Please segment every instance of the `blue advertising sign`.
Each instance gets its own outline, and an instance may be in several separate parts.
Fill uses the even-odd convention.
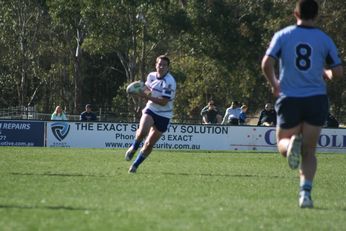
[[[45,126],[45,122],[41,121],[23,121],[17,120],[19,121],[7,120],[0,120],[0,146],[37,146],[41,147],[45,146],[44,143]]]

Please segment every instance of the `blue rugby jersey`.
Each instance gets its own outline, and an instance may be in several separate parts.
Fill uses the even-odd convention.
[[[275,33],[272,39],[269,47],[266,52],[267,55],[279,60],[280,68],[280,74],[279,78],[281,91],[279,96],[303,97],[326,94],[326,84],[323,78],[323,70],[325,66],[330,68],[341,65],[341,60],[338,54],[338,51],[333,41],[326,33],[315,27],[308,27],[293,25],[285,28]]]

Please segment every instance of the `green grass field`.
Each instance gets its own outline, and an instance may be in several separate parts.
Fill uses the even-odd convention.
[[[14,230],[84,230],[170,230],[210,230],[214,231],[227,230],[346,230],[346,154],[318,154],[319,164],[314,184],[313,197],[315,204],[315,209],[300,209],[297,205],[298,181],[298,172],[289,169],[284,158],[275,153],[217,152],[172,152],[157,150],[145,161],[136,174],[128,174],[127,170],[130,163],[125,161],[123,157],[124,150],[96,149],[23,148],[15,147],[0,147],[0,231]]]

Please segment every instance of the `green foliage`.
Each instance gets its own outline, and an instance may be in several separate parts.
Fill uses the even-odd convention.
[[[324,2],[322,5],[322,14],[320,17],[320,23],[325,31],[330,34],[333,39],[338,47],[340,52],[340,56],[345,64],[346,57],[346,42],[344,36],[346,33],[345,20],[346,22],[346,10],[341,1],[333,1],[331,2]],[[328,90],[331,107],[332,111],[336,117],[341,117],[345,115],[346,108],[344,107],[346,100],[346,91],[344,90],[346,87],[346,82],[344,77],[340,79],[328,82]]]
[[[117,110],[120,102],[122,107],[127,107],[126,112],[137,111],[142,102],[137,105],[121,91],[126,84],[132,81],[145,78],[148,72],[153,70],[156,57],[161,54],[168,54],[172,60],[172,71],[178,82],[178,91],[174,118],[178,121],[190,121],[199,120],[199,111],[212,97],[223,111],[233,99],[249,104],[249,114],[255,114],[267,101],[273,103],[274,99],[261,72],[260,65],[261,59],[274,32],[285,26],[296,23],[292,13],[295,1],[256,0],[190,0],[186,1],[166,0],[128,0],[110,1],[80,0],[10,1],[0,0],[0,107],[31,104],[43,112],[50,113],[58,103],[67,107],[70,113],[78,113],[85,103],[92,103],[98,108]],[[320,16],[318,23],[333,39],[340,49],[341,57],[345,57],[345,28],[346,13],[341,0],[336,1],[320,1]],[[333,113],[340,118],[345,112],[345,80],[339,80],[327,84]]]
[[[47,35],[45,10],[44,6],[32,1],[19,1],[0,1],[0,43],[1,55],[0,59],[1,65],[1,72],[0,76],[3,81],[1,81],[1,89],[12,89],[8,92],[4,92],[3,96],[7,96],[8,98],[2,97],[0,106],[26,105],[31,103],[35,96],[35,90],[44,82],[45,76],[43,68],[39,63],[47,47],[44,46],[44,41]]]

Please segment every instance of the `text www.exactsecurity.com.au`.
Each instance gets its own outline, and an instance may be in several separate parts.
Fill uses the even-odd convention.
[[[175,149],[180,150],[178,149],[184,150],[182,149],[193,150],[198,150],[200,149],[200,145],[190,144],[174,144],[164,143],[154,144],[154,148],[163,149]],[[131,145],[131,143],[125,143],[109,142],[105,142],[105,147],[110,148],[129,148]]]

